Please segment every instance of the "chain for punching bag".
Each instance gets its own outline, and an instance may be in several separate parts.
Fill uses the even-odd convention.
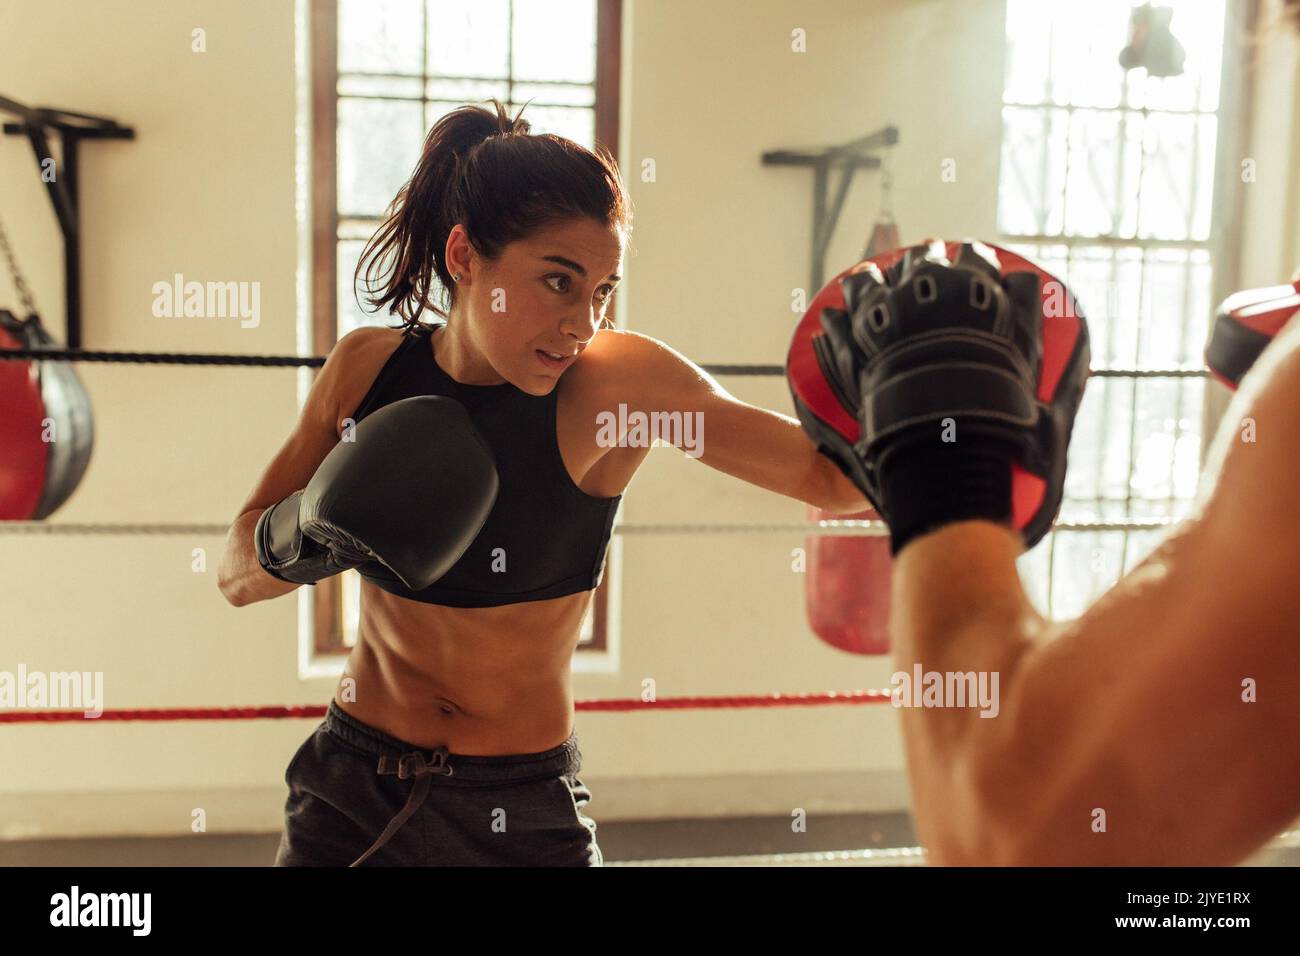
[[[881,159],[881,198],[879,215],[860,258],[865,260],[902,246],[896,221],[893,214],[893,194],[892,159],[893,151],[891,147],[883,151]]]
[[[19,266],[5,230],[3,220],[0,218],[0,251],[3,255],[21,303],[29,320],[38,313],[34,298]]]

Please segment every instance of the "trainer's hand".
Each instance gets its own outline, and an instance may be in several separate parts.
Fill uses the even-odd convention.
[[[309,584],[375,559],[386,566],[414,591],[428,587],[454,565],[480,531],[497,497],[498,479],[492,455],[461,404],[445,397],[421,396],[386,405],[357,424],[351,441],[340,442],[327,455],[306,487],[265,510],[254,530],[255,549],[260,565],[277,579]]]

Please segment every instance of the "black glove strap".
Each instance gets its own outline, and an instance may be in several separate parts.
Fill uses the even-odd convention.
[[[260,564],[272,576],[289,583],[310,584],[356,566],[359,562],[348,562],[303,533],[299,527],[298,504],[303,492],[297,491],[264,511],[254,529],[255,551]]]
[[[891,552],[896,555],[911,540],[945,525],[959,521],[981,519],[1009,525],[1012,517],[1012,494],[1011,463],[1017,459],[1018,449],[1011,442],[985,437],[978,441],[939,442],[930,441],[890,450],[881,460],[880,482],[884,511],[889,517]]]

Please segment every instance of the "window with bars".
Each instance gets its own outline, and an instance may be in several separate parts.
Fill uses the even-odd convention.
[[[1186,515],[1195,493],[1201,457],[1203,393],[1202,350],[1213,305],[1213,257],[1216,250],[1215,166],[1220,124],[1225,26],[1225,0],[1172,0],[1172,29],[1188,53],[1183,76],[1158,78],[1120,68],[1117,56],[1127,36],[1130,0],[1007,0],[1007,50],[998,206],[999,228],[1009,246],[1065,280],[1077,295],[1089,320],[1094,371],[1074,429],[1060,528],[1022,559],[1023,578],[1040,609],[1057,618],[1077,615],[1155,546],[1165,533],[1161,525]]]
[[[534,133],[556,133],[592,148],[599,143],[617,157],[621,0],[474,0],[473,4],[443,0],[312,0],[311,17],[313,345],[321,355],[352,329],[366,325],[393,326],[392,316],[364,311],[364,288],[353,289],[354,271],[365,243],[381,223],[386,209],[415,166],[426,134],[439,118],[460,106],[494,97],[506,104],[512,116],[523,106]],[[359,615],[360,578],[350,571],[315,589],[316,651],[327,654],[345,652],[355,641]],[[583,627],[579,650],[599,650],[606,646],[607,589],[615,573],[616,549],[611,548],[604,581],[596,592]]]

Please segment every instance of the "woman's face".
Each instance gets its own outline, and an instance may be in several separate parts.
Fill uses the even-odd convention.
[[[469,248],[461,226],[455,227],[448,243],[448,261],[452,271],[468,272],[457,285],[464,322],[461,330],[498,374],[524,392],[535,395],[548,394],[598,332],[609,300],[621,278],[625,236],[601,222],[583,218],[563,221],[541,229],[528,238],[509,244],[496,261],[488,262]],[[465,244],[458,254],[451,248],[457,241]],[[469,268],[453,265],[468,260]]]

